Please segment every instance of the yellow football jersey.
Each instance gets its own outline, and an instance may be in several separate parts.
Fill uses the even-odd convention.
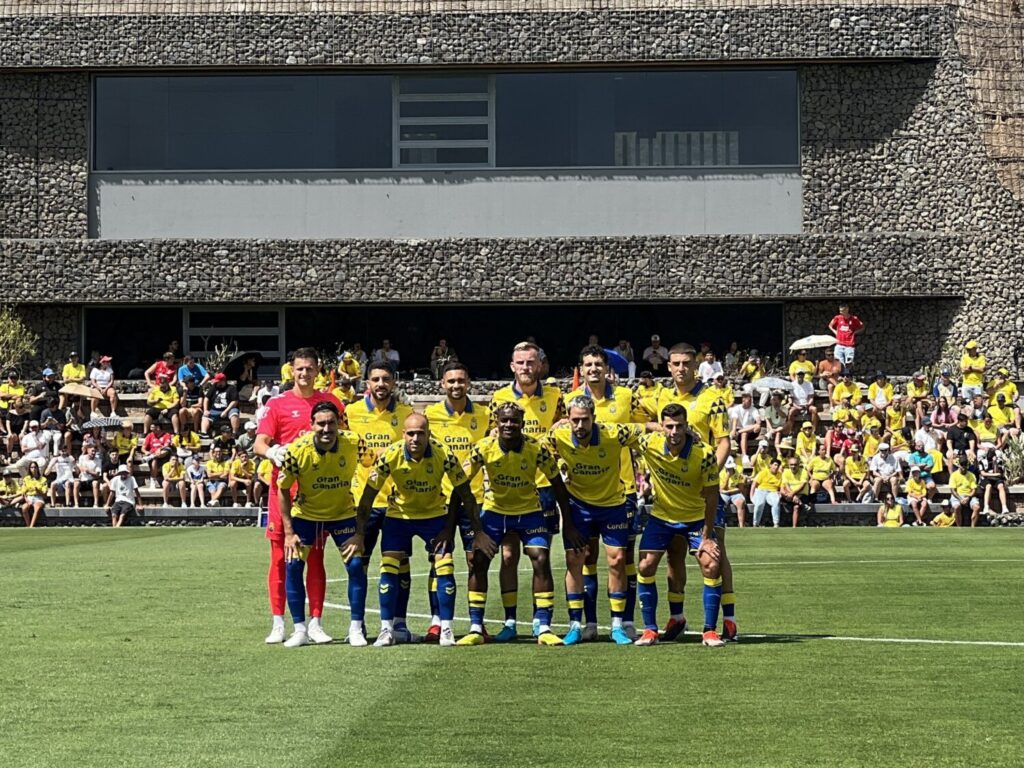
[[[472,445],[485,437],[488,431],[489,415],[485,408],[468,400],[464,411],[461,414],[450,409],[446,400],[429,405],[423,413],[428,419],[432,437],[443,443],[462,465],[468,460]],[[473,478],[470,487],[479,505],[484,501],[484,476],[480,474]],[[442,483],[442,492],[446,499],[450,498],[453,486],[446,476]]]
[[[791,362],[788,369],[789,376],[794,379],[799,371],[804,371],[807,376],[810,377],[814,375],[816,371],[816,366],[812,361],[808,360],[801,361],[797,359]]]
[[[357,504],[367,479],[371,472],[374,460],[390,446],[402,437],[404,420],[413,412],[411,406],[401,403],[393,397],[388,406],[383,409],[378,409],[371,397],[367,395],[346,406],[345,412],[348,422],[348,430],[357,434],[365,443],[367,452],[363,456],[352,485],[353,496]],[[390,494],[390,486],[385,486],[379,499],[380,502]]]
[[[719,488],[722,493],[733,494],[740,492],[740,486],[745,480],[743,473],[735,469],[722,469],[719,474]]]
[[[566,404],[577,396],[584,395],[594,400],[595,406],[595,420],[601,424],[614,424],[645,423],[647,419],[646,414],[640,405],[640,397],[626,387],[616,386],[608,383],[600,398],[585,385],[570,392],[565,398]],[[627,495],[636,493],[635,474],[630,448],[622,448],[621,477]]]
[[[822,457],[819,455],[812,458],[806,465],[808,471],[813,479],[820,481],[828,480],[836,468],[834,461],[829,457]]]
[[[184,479],[185,467],[182,463],[173,464],[167,461],[161,468],[161,473],[164,480],[176,481]]]
[[[787,466],[782,472],[781,478],[782,484],[788,488],[791,492],[798,494],[805,494],[809,489],[809,475],[806,469],[800,467],[794,472]]]
[[[851,381],[848,385],[845,381],[841,381],[833,388],[832,400],[837,403],[842,401],[843,397],[849,397],[852,405],[856,405],[861,402],[863,395],[859,384]]]
[[[967,498],[972,496],[976,491],[978,484],[978,479],[976,475],[968,470],[965,472],[958,469],[951,474],[949,482],[952,493],[959,498]]]
[[[559,474],[557,463],[548,448],[539,441],[524,435],[520,450],[506,452],[501,446],[498,438],[489,436],[474,444],[470,450],[467,472],[471,478],[482,470],[486,472],[487,486],[484,501],[484,510],[503,514],[518,515],[541,511],[541,506],[536,478],[538,474],[543,475],[547,483]]]
[[[868,472],[868,463],[865,458],[855,459],[852,455],[846,458],[843,466],[845,475],[850,479],[857,482],[862,481],[866,476]]]
[[[389,478],[394,482],[388,500],[387,516],[403,519],[427,519],[447,514],[446,501],[442,491],[442,481],[446,476],[454,487],[466,483],[467,477],[461,465],[447,448],[434,438],[430,438],[423,458],[416,460],[408,452],[403,441],[394,443],[379,457],[367,482],[369,486],[380,490]]]
[[[704,493],[706,488],[718,488],[719,472],[714,450],[703,442],[687,437],[679,456],[672,456],[669,451],[666,436],[660,432],[638,437],[638,446],[649,468],[654,499],[651,515],[669,522],[696,522],[705,518],[705,504]]]
[[[187,434],[183,433],[177,434],[172,438],[172,443],[175,447],[182,448],[195,452],[199,450],[201,446],[201,439],[198,433],[191,431]]]
[[[234,459],[230,465],[230,473],[235,477],[241,479],[248,479],[253,477],[255,473],[255,463],[250,459],[243,461],[239,459]]]
[[[26,476],[21,481],[21,488],[20,492],[27,496],[38,497],[43,497],[47,494],[49,483],[46,477],[34,478],[30,476]]]
[[[687,409],[689,427],[707,444],[714,447],[718,440],[729,436],[728,407],[711,389],[699,381],[689,393],[682,394],[675,388],[663,388],[656,397],[641,400],[641,407],[652,421],[661,421],[661,410],[670,404],[681,404]]]
[[[218,461],[211,458],[206,464],[206,469],[207,475],[211,480],[222,481],[226,481],[229,473],[229,463],[226,461]]]
[[[963,372],[963,385],[979,387],[983,385],[983,373],[973,371],[968,373],[965,369],[969,367],[982,370],[986,367],[987,361],[985,356],[980,354],[973,357],[964,354],[961,359],[961,369]]]
[[[496,391],[493,395],[490,405],[490,425],[495,426],[494,415],[496,407],[507,402],[514,402],[525,410],[523,434],[538,440],[543,440],[555,422],[561,420],[564,415],[562,392],[556,387],[539,383],[533,396],[527,396],[520,391],[515,382]],[[538,471],[535,480],[538,487],[546,487],[551,484],[543,472]]]
[[[355,506],[352,493],[353,478],[367,449],[365,443],[358,435],[348,431],[339,431],[337,441],[333,450],[323,452],[316,446],[314,433],[307,433],[288,444],[282,466],[278,475],[277,483],[280,488],[288,489],[298,483],[291,513],[293,517],[316,521],[331,521],[347,519],[355,515]]]
[[[159,410],[164,410],[172,408],[180,403],[181,395],[173,386],[165,390],[158,386],[151,389],[147,396],[147,404]]]
[[[621,470],[624,450],[632,474],[632,462],[628,454],[628,447],[637,444],[638,438],[646,432],[643,426],[636,424],[607,424],[595,423],[589,440],[580,443],[569,425],[557,427],[550,434],[550,443],[565,465],[567,477],[566,483],[570,494],[581,501],[597,506],[608,507],[624,504],[627,498]]]
[[[113,444],[117,453],[123,456],[127,455],[134,448],[138,446],[139,441],[137,436],[133,433],[126,435],[122,432],[119,432],[113,436]],[[174,439],[178,439],[176,435]]]

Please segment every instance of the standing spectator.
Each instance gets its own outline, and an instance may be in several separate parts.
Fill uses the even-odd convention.
[[[986,388],[986,393],[988,396],[989,405],[994,405],[999,394],[1004,395],[1006,402],[1016,408],[1018,397],[1018,389],[1015,383],[1009,380],[1009,371],[1004,367],[1000,367],[996,372]]]
[[[78,353],[72,350],[68,357],[68,362],[62,367],[61,380],[64,384],[76,384],[87,385],[88,373],[86,366],[80,362]],[[79,396],[71,395],[62,395],[59,407],[62,411],[68,407],[75,407],[80,417],[84,419],[86,415],[82,406],[84,401]]]
[[[180,361],[182,360],[181,345],[179,340],[171,340],[168,345],[168,352],[170,352],[175,363],[175,365],[180,365]]]
[[[848,305],[842,303],[839,307],[839,313],[830,322],[828,328],[836,337],[836,344],[834,352],[834,357],[848,367],[854,362],[857,337],[866,327],[859,317],[851,314]]]
[[[636,370],[637,368],[633,350],[629,341],[625,339],[620,339],[613,351],[620,355],[627,363],[628,373],[628,379],[631,383],[636,377]]]
[[[770,506],[773,527],[778,528],[780,524],[780,493],[782,482],[781,463],[778,458],[772,458],[768,468],[759,472],[754,478],[751,491],[754,506],[753,515],[753,527],[759,527],[766,504]]]
[[[889,406],[893,399],[895,393],[893,386],[889,381],[885,372],[879,369],[875,374],[875,380],[868,386],[868,400],[880,413]]]
[[[381,343],[381,347],[374,351],[371,358],[373,363],[378,363],[384,361],[390,361],[397,371],[400,364],[400,355],[398,351],[392,348],[389,339],[383,339]]]
[[[31,410],[29,415],[30,419],[40,420],[42,412],[47,406],[52,397],[59,397],[60,386],[56,379],[54,370],[48,367],[42,370],[42,379],[34,385],[28,400]]]
[[[430,367],[434,378],[439,380],[441,377],[441,371],[448,362],[458,361],[458,356],[454,349],[448,346],[446,339],[442,338],[432,350],[430,360]]]
[[[20,438],[21,458],[12,466],[25,475],[33,464],[41,470],[48,465],[50,456],[50,436],[41,432],[39,421],[31,420],[28,426],[28,431]]]
[[[181,364],[176,371],[176,377],[179,384],[184,387],[187,376],[191,378],[196,386],[201,389],[208,383],[209,378],[209,374],[206,368],[191,355],[185,355]]]
[[[49,484],[47,479],[42,475],[39,464],[33,463],[28,466],[28,474],[21,480],[21,490],[23,497],[23,504],[21,511],[26,527],[31,528],[36,527],[40,515],[45,507]]]
[[[106,400],[110,407],[110,414],[114,415],[119,405],[119,401],[115,386],[114,373],[111,366],[112,356],[101,356],[98,361],[99,365],[91,369],[89,378],[93,393],[90,399],[90,408],[93,413],[99,413],[100,401]]]
[[[810,478],[808,473],[795,456],[788,460],[787,469],[783,470],[781,479],[782,483],[780,493],[783,505],[791,511],[792,517],[792,527],[797,527],[801,512],[810,510],[813,505],[813,500],[810,495]]]
[[[814,404],[814,391],[813,384],[808,380],[804,371],[798,371],[796,380],[792,385],[791,405],[788,416],[788,421],[786,429],[787,434],[791,432],[796,420],[805,416],[809,417],[812,425],[812,430],[816,431],[818,422],[818,410]]]
[[[960,459],[950,477],[950,501],[957,518],[957,525],[962,524],[961,511],[965,506],[971,511],[971,520],[970,527],[975,528],[982,506],[982,501],[979,495],[979,479],[970,469],[966,459]]]
[[[206,488],[210,497],[206,505],[211,507],[220,505],[220,499],[227,487],[230,469],[230,463],[224,456],[221,447],[215,446],[211,448],[211,457],[205,466],[207,478]]]
[[[762,417],[757,408],[753,405],[751,392],[744,392],[741,397],[741,403],[731,406],[728,410],[730,425],[731,438],[739,444],[742,464],[745,468],[750,465],[749,450],[750,442],[758,437],[762,428]]]
[[[228,480],[234,508],[241,506],[239,499],[239,491],[246,507],[253,506],[253,485],[256,471],[255,464],[250,457],[248,451],[240,448],[230,464]]]
[[[178,455],[173,452],[161,469],[162,479],[162,495],[164,506],[168,507],[172,506],[170,499],[170,490],[176,489],[180,498],[182,506],[188,506],[186,490],[185,469]]]
[[[965,399],[969,399],[978,394],[984,394],[984,374],[986,366],[986,357],[980,353],[977,340],[969,340],[965,346],[964,354],[962,355],[960,364],[962,375],[962,391]]]
[[[200,429],[204,408],[204,391],[197,382],[192,373],[186,371],[181,380],[181,397],[179,415],[181,425],[189,424],[196,430]]]
[[[162,359],[155,362],[144,371],[144,378],[147,384],[151,388],[157,386],[161,377],[165,377],[170,381],[177,381],[178,366],[175,360],[175,356],[173,352],[169,350],[163,354]]]
[[[157,421],[152,423],[143,441],[143,455],[140,460],[149,466],[150,473],[149,484],[150,488],[159,488],[159,478],[162,464],[167,461],[174,452],[172,444],[172,435],[164,430],[164,426],[161,422]]]
[[[198,453],[192,455],[186,470],[186,474],[190,489],[189,497],[192,507],[199,508],[205,506],[205,498],[207,477],[205,468],[202,464]]]
[[[121,429],[113,436],[112,459],[119,464],[125,464],[131,468],[134,464],[139,443],[138,437],[135,435],[133,422],[126,420],[121,422]]]
[[[62,445],[58,454],[51,459],[44,474],[49,475],[54,475],[54,479],[49,489],[50,505],[57,507],[57,493],[63,494],[64,506],[71,507],[74,499],[74,479],[78,469],[77,461],[70,455],[69,447]]]
[[[144,419],[144,431],[148,432],[150,425],[155,421],[170,421],[173,433],[179,433],[180,427],[179,410],[181,406],[182,397],[176,385],[172,385],[170,376],[164,372],[157,375],[157,385],[150,390],[147,396],[147,408]]]
[[[934,399],[945,398],[949,402],[955,402],[959,394],[959,389],[956,383],[951,379],[951,372],[949,368],[942,368],[939,376],[934,383],[932,389],[932,395]]]
[[[240,417],[237,388],[228,382],[223,372],[219,372],[213,376],[212,383],[206,394],[203,415],[201,423],[201,434],[206,437],[209,433],[212,425],[223,419],[229,420],[232,432],[238,432]]]
[[[81,488],[84,483],[91,491],[94,507],[99,507],[101,503],[100,492],[100,483],[102,476],[102,462],[97,456],[97,450],[95,445],[87,445],[78,460],[78,475],[74,482],[73,488],[76,508],[81,507]]]
[[[708,383],[715,379],[718,374],[723,374],[723,368],[720,362],[716,361],[714,352],[710,351],[704,353],[703,359],[698,368],[698,376],[704,383]]]
[[[899,463],[894,455],[890,451],[890,445],[884,442],[878,445],[878,451],[870,460],[869,465],[872,481],[872,492],[875,498],[881,499],[883,487],[888,489],[894,497],[899,492],[899,482],[901,478],[901,472]]]
[[[126,519],[143,506],[140,492],[137,482],[126,465],[120,465],[117,469],[117,474],[111,479],[107,498],[106,509],[110,515],[112,527],[117,528],[122,527]]]
[[[663,372],[665,366],[668,360],[669,354],[668,348],[662,345],[660,337],[657,333],[651,336],[651,344],[643,351],[643,360],[649,365],[655,376]]]
[[[816,368],[815,364],[807,358],[807,350],[797,350],[796,357],[790,364],[788,370],[789,376],[792,381],[796,381],[797,377],[796,375],[798,371],[803,371],[806,375],[805,380],[812,381]]]
[[[726,508],[735,507],[737,515],[738,525],[741,528],[745,527],[746,501],[742,491],[744,483],[744,476],[742,471],[738,470],[734,458],[730,456],[726,460],[724,467],[719,474],[719,492],[721,501]]]

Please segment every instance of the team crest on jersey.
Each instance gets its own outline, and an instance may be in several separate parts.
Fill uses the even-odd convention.
[[[434,470],[434,469],[433,465],[429,464],[428,463],[425,469],[425,470],[427,474],[433,474]]]
[[[347,463],[346,459],[344,456],[340,456],[342,457],[339,457],[338,466],[341,467],[345,467]]]
[[[539,405],[539,411],[542,412],[546,412],[547,408],[547,403],[542,401]]]
[[[524,458],[521,462],[520,466],[521,470],[525,470],[524,471],[528,469],[528,463]]]
[[[605,449],[603,447],[599,447],[598,453],[598,457],[601,459],[605,459],[607,457],[607,453]]]
[[[393,416],[391,420],[391,423],[392,427],[396,427],[398,424],[398,420],[397,416]]]
[[[478,428],[478,424],[477,419],[473,417],[470,422],[470,429],[474,431]]]
[[[609,406],[609,412],[612,413],[616,413],[617,409],[616,405],[613,404]]]

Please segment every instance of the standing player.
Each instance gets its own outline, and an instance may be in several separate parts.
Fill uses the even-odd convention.
[[[550,630],[554,602],[553,579],[549,556],[551,537],[550,526],[541,509],[541,502],[536,484],[536,475],[540,471],[549,482],[562,514],[565,538],[569,546],[582,549],[585,543],[575,530],[569,513],[569,499],[554,458],[542,443],[524,434],[524,410],[515,403],[506,403],[497,407],[493,414],[497,421],[497,437],[486,437],[471,448],[468,473],[471,478],[483,469],[487,475],[487,488],[481,522],[484,531],[493,541],[513,541],[517,549],[522,545],[533,566],[534,621],[537,628],[537,643],[541,645],[562,645],[563,641]],[[478,645],[484,642],[483,619],[486,600],[488,573],[491,557],[486,551],[475,551],[469,582],[471,632],[459,641],[459,645]],[[515,618],[507,618],[502,632],[507,642],[517,637]]]
[[[584,347],[580,354],[580,370],[585,382],[583,386],[574,390],[566,396],[566,401],[582,395],[591,399],[595,406],[595,418],[601,424],[619,424],[642,423],[647,420],[639,404],[639,397],[628,388],[614,385],[608,379],[608,357],[604,349],[597,345]],[[621,616],[623,629],[632,640],[636,638],[634,620],[636,589],[635,542],[640,531],[634,466],[630,449],[624,446],[621,451],[621,479],[631,521],[628,540],[624,550],[627,583],[626,604]],[[594,640],[597,635],[597,571],[598,545],[596,537],[588,545],[586,561],[583,567],[584,591],[584,614],[586,622],[582,632],[582,641]]]
[[[658,643],[656,572],[659,562],[674,540],[680,538],[697,559],[704,578],[704,612],[703,645],[715,648],[725,644],[716,631],[722,592],[719,548],[715,540],[715,520],[718,497],[718,464],[713,449],[688,431],[687,409],[679,404],[670,404],[661,411],[661,425],[665,433],[639,437],[640,447],[650,469],[655,498],[651,516],[640,540],[639,596],[645,629],[635,645],[648,646]]]
[[[673,346],[669,351],[668,369],[673,379],[673,386],[660,391],[656,397],[643,400],[641,404],[651,419],[657,419],[668,404],[679,404],[686,407],[689,427],[707,444],[712,447],[720,472],[730,454],[728,407],[732,404],[726,404],[696,377],[698,365],[694,348],[688,344],[682,343]],[[717,542],[720,549],[723,584],[723,636],[728,640],[738,640],[738,632],[735,620],[735,598],[732,579],[732,570],[725,547],[725,520],[726,506],[721,504],[716,515]],[[673,617],[682,617],[684,605],[686,547],[680,539],[669,551],[669,600]],[[664,632],[664,639],[675,639],[686,630],[685,619],[671,618]]]
[[[445,393],[445,400],[429,405],[424,411],[430,423],[432,436],[447,447],[460,464],[466,464],[472,446],[486,435],[488,427],[488,416],[484,408],[474,404],[468,397],[470,378],[468,369],[462,362],[449,362],[441,370],[441,385]],[[462,507],[460,495],[452,493],[452,483],[445,477],[442,482],[442,488],[446,501],[455,504],[460,534],[468,565],[472,564],[472,543],[473,537],[468,514]],[[430,577],[430,603],[432,616],[430,628],[424,638],[425,642],[437,642],[440,635],[440,622],[436,584],[436,574],[432,565]],[[470,487],[478,506],[482,504],[484,493],[483,475],[479,474],[473,478]]]
[[[270,566],[268,572],[268,591],[273,624],[270,632],[266,639],[266,643],[279,643],[285,640],[284,610],[286,597],[285,584],[286,573],[283,525],[281,519],[276,480],[284,458],[286,445],[309,429],[311,411],[319,402],[332,402],[343,415],[344,407],[331,395],[315,391],[313,384],[319,366],[317,352],[308,346],[296,351],[293,365],[294,387],[267,402],[267,411],[259,423],[253,452],[269,460],[274,464],[268,497],[268,524],[265,537],[270,540],[271,548]],[[323,564],[323,547],[310,550],[307,580],[311,619],[307,628],[308,638],[317,643],[330,642],[332,638],[325,633],[320,624],[326,590],[326,575]]]
[[[305,618],[306,590],[303,583],[304,566],[311,552],[323,548],[329,535],[339,547],[355,533],[355,509],[351,492],[352,479],[366,449],[361,439],[351,432],[339,431],[340,411],[333,402],[323,401],[314,406],[311,413],[311,432],[302,435],[288,445],[277,480],[279,508],[283,532],[286,561],[286,595],[295,630],[284,646],[291,648],[306,645],[309,641]],[[367,578],[361,558],[358,554],[344,561],[348,577],[348,598],[352,616],[347,642],[355,647],[367,645],[363,632]]]
[[[473,546],[493,555],[497,546],[482,531],[476,503],[461,465],[441,443],[430,438],[428,419],[420,414],[413,414],[404,419],[403,440],[389,446],[376,462],[359,500],[357,537],[347,543],[356,550],[361,549],[365,541],[364,530],[371,513],[374,499],[390,477],[394,481],[381,533],[381,571],[379,587],[381,618],[381,632],[374,645],[378,647],[390,646],[402,641],[394,629],[398,601],[399,563],[411,557],[413,537],[421,538],[435,557],[440,619],[439,645],[455,646],[453,627],[456,590],[452,552],[452,540],[456,524],[454,514],[447,514],[441,488],[442,478],[447,477],[453,486],[452,494],[458,494],[470,519],[474,535]]]
[[[513,383],[496,391],[491,402],[491,427],[496,426],[496,413],[498,408],[507,403],[515,403],[524,413],[522,433],[537,440],[543,440],[550,429],[564,414],[561,392],[555,386],[546,386],[541,383],[542,360],[540,348],[531,341],[523,341],[514,346],[510,367],[514,378]],[[498,642],[515,640],[518,590],[518,566],[520,558],[520,541],[513,535],[508,543],[502,545],[502,561],[499,575],[506,625],[494,639]],[[552,535],[559,531],[557,510],[551,483],[542,471],[538,470],[535,480],[542,510]]]
[[[360,500],[376,459],[391,445],[402,438],[402,427],[407,417],[413,413],[411,406],[399,402],[396,393],[396,369],[389,360],[371,363],[367,375],[368,393],[347,407],[348,428],[364,440],[368,450],[353,482],[353,498]],[[399,570],[398,599],[394,624],[395,634],[400,642],[411,642],[416,639],[407,628],[406,617],[410,586],[410,561],[405,557],[400,561]],[[387,499],[393,486],[389,482],[380,489],[381,506],[374,507],[366,524],[363,558],[364,566],[368,567],[385,519]]]
[[[630,645],[633,641],[624,628],[624,615],[627,605],[627,566],[625,554],[632,531],[632,518],[636,508],[629,507],[622,478],[622,462],[626,461],[632,472],[632,461],[629,449],[645,431],[645,426],[633,424],[605,424],[595,421],[595,403],[590,397],[579,395],[567,401],[568,425],[554,427],[549,440],[565,466],[573,527],[587,543],[587,549],[596,549],[598,534],[604,541],[608,566],[608,593],[612,616],[611,640],[621,645]],[[566,594],[570,618],[570,628],[563,640],[567,646],[583,641],[582,623],[584,603],[584,564],[588,552],[576,548],[575,543],[566,539]]]

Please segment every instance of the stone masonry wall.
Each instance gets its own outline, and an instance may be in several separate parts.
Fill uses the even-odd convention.
[[[66,305],[61,306],[23,305],[16,308],[25,326],[39,336],[40,342],[37,348],[37,355],[23,362],[22,373],[26,379],[39,379],[42,368],[49,366],[59,372],[71,351],[85,352],[78,349],[80,343],[81,333],[80,321],[81,307]]]

